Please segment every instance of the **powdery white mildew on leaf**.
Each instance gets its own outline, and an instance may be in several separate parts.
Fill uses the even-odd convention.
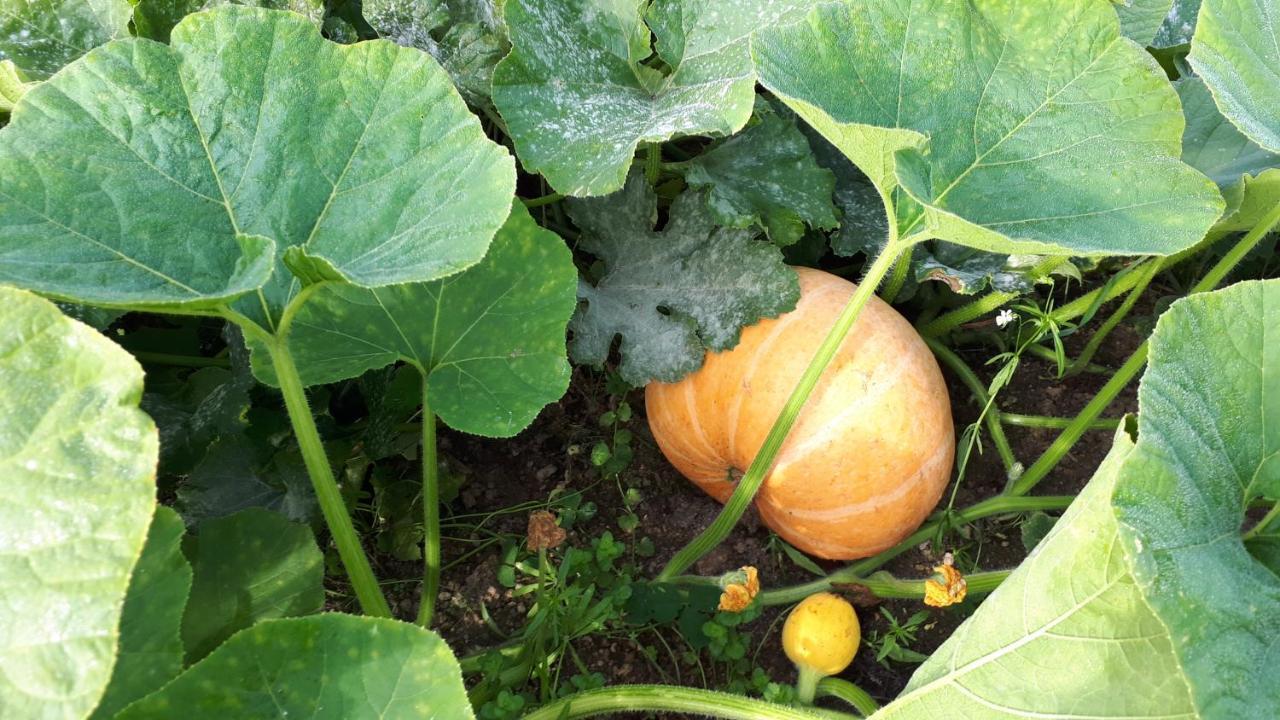
[[[780,114],[768,102],[757,100],[755,122],[742,132],[693,159],[684,171],[686,180],[693,188],[706,189],[707,204],[718,222],[729,227],[757,227],[767,230],[770,239],[780,246],[791,245],[800,239],[807,226],[829,230],[838,226],[832,199],[835,183],[834,174],[818,164],[805,137],[797,128],[793,116]]]
[[[176,714],[187,720],[277,720],[284,717],[317,720],[472,720],[474,716],[466,696],[459,665],[445,642],[436,634],[413,625],[392,620],[328,613],[312,617],[265,621],[239,633],[158,692],[126,708],[117,720],[171,720]]]
[[[120,40],[96,49],[24,96],[0,138],[0,236],[0,279],[62,297],[108,306],[216,308],[249,293],[235,308],[270,331],[286,303],[309,281],[337,278],[367,286],[432,279],[459,271],[480,259],[508,210],[514,187],[514,164],[505,150],[488,140],[441,68],[425,53],[378,40],[344,47],[324,40],[313,25],[297,14],[230,5],[188,16],[173,30],[171,47],[144,40]]]
[[[511,436],[527,426],[544,406],[560,398],[568,387],[570,371],[565,351],[565,329],[574,307],[576,272],[570,252],[558,235],[537,226],[527,210],[518,201],[485,258],[467,271],[434,283],[408,284],[373,290],[328,283],[314,289],[299,308],[288,332],[289,348],[305,384],[316,384],[354,377],[403,359],[425,376],[432,410],[454,429],[487,436]],[[256,373],[269,381],[274,377],[264,354],[255,352]]]
[[[642,176],[635,173],[621,192],[601,199],[571,200],[569,214],[584,232],[578,246],[602,259],[606,270],[595,284],[583,279],[578,288],[582,302],[571,323],[570,355],[576,363],[600,364],[607,360],[615,338],[619,337],[620,373],[625,381],[638,387],[654,379],[671,383],[702,366],[706,351],[726,350],[737,344],[741,328],[765,317],[773,317],[793,309],[799,296],[798,280],[775,246],[754,239],[751,231],[717,226],[699,197],[684,192],[670,208],[670,220],[662,232],[652,230],[657,216],[657,198]]]
[[[0,5],[0,60],[11,60],[28,78],[37,80],[47,78],[72,61],[96,47],[116,38],[127,37],[132,8],[128,0],[4,0]]]
[[[137,36],[165,42],[169,42],[171,30],[185,16],[199,11],[229,4],[233,4],[271,9],[287,10],[302,15],[318,27],[322,25],[325,13],[324,0],[129,0],[133,5],[133,22]]]
[[[1164,48],[1187,44],[1191,42],[1194,33],[1201,0],[1174,0],[1163,22],[1151,43],[1153,47]]]
[[[857,164],[879,188],[903,237],[943,239],[988,251],[1085,255],[1174,253],[1197,242],[1222,211],[1222,200],[1211,182],[1179,160],[1183,121],[1177,96],[1152,58],[1120,33],[1117,17],[1107,4],[1058,0],[1030,3],[1006,0],[954,3],[943,0],[872,0],[819,6],[801,23],[759,32],[752,42],[761,81]]]
[[[130,576],[142,552],[154,506],[158,435],[150,419],[136,407],[142,394],[143,374],[135,359],[93,329],[64,317],[52,303],[20,290],[0,287],[0,491],[5,501],[0,502],[0,718],[83,718],[89,715],[106,689],[117,655],[118,630]]]
[[[815,4],[815,0],[712,2],[708,0],[661,0],[647,7],[643,0],[511,0],[505,7],[513,50],[493,74],[493,100],[507,125],[523,165],[528,171],[541,173],[558,192],[578,196],[607,194],[623,187],[636,146],[684,135],[729,135],[743,127],[752,112],[755,76],[749,51],[749,34],[759,27],[790,21]],[[655,51],[660,63],[644,62]]]
[[[1261,147],[1280,153],[1280,0],[1203,0],[1188,61],[1210,89],[1223,114]]]

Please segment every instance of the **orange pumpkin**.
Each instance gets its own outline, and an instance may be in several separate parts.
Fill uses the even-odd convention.
[[[947,390],[935,358],[910,324],[891,307],[873,295],[815,387],[756,497],[762,521],[787,541],[810,554],[833,560],[867,557],[892,546],[916,529],[934,508],[948,482],[955,451],[954,433]],[[740,343],[728,352],[709,353],[702,369],[675,383],[652,382],[645,389],[650,428],[666,458],[684,475],[720,502],[725,502],[756,453],[808,363],[855,290],[855,284],[819,270],[797,268],[802,293],[795,310],[744,329]]]

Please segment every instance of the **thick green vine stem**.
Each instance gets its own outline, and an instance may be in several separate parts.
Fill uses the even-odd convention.
[[[924,341],[937,358],[961,380],[974,396],[980,408],[988,408],[984,418],[990,436],[1004,465],[1006,472],[1012,472],[1018,463],[1003,428],[1002,421],[1003,414],[990,396],[986,387],[978,377],[958,355],[943,343],[934,338],[925,336]]]
[[[893,547],[874,556],[852,563],[824,577],[806,583],[762,592],[759,597],[764,606],[796,603],[813,593],[831,590],[834,584],[858,582],[895,557],[914,548],[934,536],[944,519],[937,516]],[[954,527],[995,515],[1064,509],[1074,500],[1074,496],[1039,496],[1017,497],[998,495],[953,513],[948,522]]]
[[[1148,342],[1143,342],[1042,455],[1025,473],[1009,486],[1006,492],[1016,495],[1025,494],[1051,472],[1091,425],[1129,383],[1139,375],[1144,367],[1148,351]],[[1190,295],[1215,289],[1245,256],[1280,222],[1280,203],[1252,229],[1237,242],[1190,290]]]
[[[350,581],[364,613],[376,617],[391,617],[391,612],[363,549],[343,500],[312,415],[302,382],[286,343],[281,339],[275,339],[268,346],[269,351],[291,423],[320,507]]]
[[[824,677],[818,670],[807,665],[797,665],[798,676],[796,686],[796,700],[803,705],[812,705],[816,695],[818,682]]]
[[[1028,415],[1009,413],[1001,413],[1000,419],[1004,424],[1019,427],[1050,429],[1062,429],[1068,427],[1074,419],[1068,418]],[[1120,421],[1116,419],[1099,419],[1090,424],[1086,429],[1094,430],[1114,431],[1118,426]]]
[[[854,720],[852,715],[811,708],[802,708],[780,705],[733,694],[687,687],[664,685],[621,685],[576,693],[548,704],[524,716],[523,720],[570,720],[601,715],[628,713],[678,713],[727,720]]]
[[[964,324],[985,316],[1020,296],[1020,293],[993,290],[984,296],[944,314],[918,328],[919,333],[926,338],[938,337],[954,330]],[[1070,258],[1066,256],[1050,256],[1032,268],[1030,274],[1037,278],[1048,274]]]
[[[817,686],[817,697],[834,697],[852,706],[864,717],[869,717],[879,710],[879,706],[868,693],[853,683],[839,678],[829,677],[821,679]]]
[[[423,378],[422,399],[422,440],[424,532],[424,579],[417,620],[417,624],[425,628],[429,627],[433,617],[435,600],[439,592],[441,565],[441,552],[438,467],[436,433],[436,418],[430,407],[426,378]]]
[[[904,286],[910,272],[913,251],[909,248],[901,253],[881,293],[882,299],[887,303],[892,304]]]
[[[1164,265],[1160,259],[1146,261],[1137,272],[1137,282],[1120,306],[1112,313],[1094,333],[1076,359],[1071,362],[1066,371],[1066,375],[1075,375],[1080,373],[1088,366],[1106,338],[1132,310],[1138,300]]]
[[[810,394],[846,336],[885,275],[910,243],[899,241],[888,243],[881,254],[877,257],[811,360],[764,440],[760,449],[717,518],[701,533],[672,557],[657,578],[658,582],[668,581],[688,568],[725,539],[750,505]]]

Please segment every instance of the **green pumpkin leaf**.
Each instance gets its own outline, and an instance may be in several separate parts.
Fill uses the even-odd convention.
[[[366,20],[382,36],[403,46],[416,48],[429,53],[448,71],[463,96],[474,105],[489,106],[494,68],[511,48],[503,15],[504,0],[418,0],[411,2],[400,0],[364,0],[362,8]]]
[[[803,124],[801,128],[808,140],[819,165],[831,171],[835,175],[834,202],[840,211],[841,217],[838,228],[830,237],[831,250],[838,256],[849,257],[861,252],[873,256],[888,242],[889,228],[884,204],[879,193],[867,176],[840,151],[809,125]]]
[[[1139,390],[1139,444],[1124,466],[1113,499],[1126,552],[1132,559],[1135,578],[1148,603],[1169,629],[1177,656],[1202,716],[1228,718],[1263,717],[1280,707],[1280,666],[1271,661],[1280,642],[1280,578],[1256,561],[1245,549],[1240,533],[1250,501],[1260,497],[1280,498],[1280,280],[1238,283],[1224,290],[1179,301],[1161,316],[1151,340],[1150,363]]]
[[[187,537],[182,547],[194,570],[190,597],[182,623],[182,635],[187,651],[187,662],[198,661],[236,632],[263,620],[312,614],[321,611],[324,602],[323,582],[324,560],[310,529],[269,510],[251,508],[226,517],[208,520],[201,525],[199,534]]]
[[[1178,160],[1183,123],[1178,99],[1158,66],[1143,50],[1120,34],[1116,16],[1106,4],[1056,0],[1034,3],[994,0],[966,3],[873,0],[819,6],[802,23],[759,31],[752,44],[762,82],[850,158],[879,188],[902,239],[937,238],[992,252],[1089,255],[1174,253],[1199,241],[1222,210],[1222,200],[1211,182]]]
[[[1267,150],[1280,153],[1280,59],[1280,4],[1274,0],[1203,0],[1199,13],[1189,62],[1210,89],[1222,113],[1253,141]]]
[[[291,11],[303,15],[319,28],[324,20],[324,0],[129,0],[134,4],[133,20],[137,36],[165,42],[169,41],[172,30],[183,17],[201,10],[228,4],[235,4],[247,6]]]
[[[818,165],[806,138],[797,128],[793,117],[780,114],[768,102],[757,100],[755,112],[755,124],[707,152],[693,159],[684,171],[686,182],[693,188],[706,188],[707,204],[719,224],[737,228],[758,227],[767,230],[769,236],[779,247],[794,244],[804,233],[806,224],[814,228],[833,229],[838,225],[832,200],[835,181],[833,173]]]
[[[440,281],[368,290],[341,284],[322,284],[311,291],[294,316],[287,335],[289,348],[305,384],[319,384],[357,376],[403,359],[426,376],[431,409],[453,428],[480,435],[508,437],[525,428],[545,405],[560,398],[568,386],[569,370],[565,352],[565,328],[574,306],[575,270],[569,250],[558,236],[537,226],[527,211],[518,202],[482,262],[467,271]],[[255,353],[256,372],[269,383],[275,377],[265,353]]]
[[[1228,720],[1271,717],[1280,703],[1280,667],[1269,661],[1280,641],[1280,582],[1269,541],[1275,528],[1244,541],[1245,513],[1252,499],[1280,494],[1280,345],[1280,280],[1248,282],[1176,302],[1159,320],[1151,341],[1150,365],[1140,387],[1136,444],[1122,428],[1111,452],[1088,485],[1036,549],[915,674],[901,697],[873,717],[877,720],[953,717],[1012,718],[1037,717],[1178,717]]]
[[[192,586],[192,568],[182,553],[181,543],[185,528],[180,517],[168,507],[158,506],[141,556],[133,571],[120,622],[119,654],[107,690],[92,716],[96,720],[106,720],[130,703],[157,690],[183,670],[184,648],[180,632],[184,610]]]
[[[1117,434],[1115,445],[1081,494],[1024,561],[914,674],[901,696],[874,716],[874,720],[904,720],[971,717],[992,720],[1037,717],[1133,718],[1137,717],[1192,718],[1195,711],[1174,656],[1168,630],[1147,606],[1119,547],[1119,529],[1109,501],[1123,461],[1133,452],[1133,444],[1123,430]]]
[[[228,435],[217,439],[208,448],[203,458],[177,488],[175,507],[194,532],[207,520],[224,517],[249,508],[261,508],[274,511],[295,522],[310,523],[318,518],[317,500],[300,454],[295,448],[268,454],[243,435]]]
[[[505,7],[513,50],[498,66],[493,75],[493,101],[506,123],[525,169],[542,174],[556,191],[570,195],[603,195],[623,188],[636,146],[684,135],[729,135],[744,127],[752,111],[755,78],[747,39],[756,28],[796,18],[816,0],[670,0],[649,5],[643,0],[511,0]],[[644,62],[656,50],[655,60]]]
[[[1151,47],[1164,48],[1185,45],[1191,42],[1194,33],[1201,0],[1174,0],[1169,11],[1151,43]]]
[[[154,425],[137,407],[142,392],[142,370],[131,356],[93,329],[64,317],[52,303],[20,290],[0,287],[0,480],[4,501],[0,503],[0,632],[0,718],[75,718],[88,716],[106,689],[118,653],[117,636],[129,579],[143,549],[155,503],[154,478],[159,443]]]
[[[657,217],[657,198],[642,176],[634,174],[624,190],[605,198],[569,201],[569,214],[583,231],[579,247],[600,257],[606,270],[596,283],[582,281],[578,287],[581,304],[570,325],[573,335],[569,353],[576,363],[600,364],[607,360],[615,338],[620,336],[620,375],[629,384],[639,387],[654,379],[671,383],[700,367],[707,351],[727,350],[737,344],[742,327],[793,309],[799,296],[798,279],[775,246],[755,240],[750,230],[719,227],[697,194],[684,193],[672,204],[669,223],[661,233],[652,230]]]
[[[0,248],[0,279],[62,297],[108,306],[214,309],[250,292],[236,307],[246,317],[272,330],[285,304],[310,280],[338,278],[368,286],[433,279],[476,263],[508,212],[514,184],[512,161],[504,150],[487,139],[439,66],[423,53],[378,40],[344,47],[324,40],[308,20],[292,13],[230,5],[188,16],[173,30],[171,47],[144,40],[120,40],[98,48],[24,96],[0,138]]]
[[[278,720],[283,717],[319,720],[420,720],[427,718],[470,720],[474,717],[468,703],[458,663],[446,644],[433,632],[393,620],[333,614],[305,618],[266,621],[235,635],[210,655],[160,691],[128,707],[117,720],[170,720],[177,715],[188,720]]]
[[[10,113],[18,100],[36,83],[28,81],[24,74],[19,71],[12,60],[0,60],[0,113]]]
[[[132,10],[129,0],[5,0],[0,6],[0,59],[10,60],[31,79],[40,80],[47,78],[69,63],[96,47],[116,38],[129,37],[128,28]]]
[[[1173,4],[1173,0],[1112,0],[1116,12],[1119,18],[1122,34],[1143,46],[1150,45],[1159,30],[1164,24]]]

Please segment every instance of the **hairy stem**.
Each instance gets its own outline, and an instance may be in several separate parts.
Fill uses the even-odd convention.
[[[892,304],[903,287],[910,272],[912,253],[909,249],[902,252],[897,260],[881,294],[882,299],[887,303]]]
[[[815,709],[790,707],[722,692],[669,685],[621,685],[575,693],[544,706],[524,716],[524,720],[569,720],[600,715],[624,713],[677,713],[729,720],[813,720],[821,718],[851,720],[851,715]]]
[[[551,193],[536,198],[524,199],[521,200],[525,207],[530,209],[547,205],[563,200],[565,196],[559,193]]]
[[[658,582],[667,581],[681,573],[721,543],[729,534],[753,500],[760,486],[771,469],[777,455],[810,394],[846,336],[883,278],[907,244],[890,242],[876,259],[811,360],[764,440],[760,449],[717,518],[701,533],[672,557],[657,578]]]
[[[1280,517],[1280,501],[1277,501],[1260,521],[1242,536],[1244,540],[1249,540],[1264,533],[1273,522]]]
[[[277,339],[268,345],[269,351],[291,423],[321,510],[364,614],[379,617],[391,617],[391,612],[363,549],[343,500],[312,415],[302,382],[284,339]]]
[[[1007,472],[1012,470],[1018,463],[1005,433],[1001,422],[1003,415],[989,395],[986,387],[977,376],[958,355],[944,344],[934,338],[926,337],[925,342],[941,362],[957,375],[975,397],[980,408],[988,408],[984,418],[988,431]]]
[[[879,710],[879,706],[868,693],[853,683],[839,678],[829,677],[821,679],[817,686],[817,697],[834,697],[852,706],[864,717],[869,717]]]
[[[1163,263],[1157,258],[1144,263],[1137,273],[1136,284],[1122,303],[1103,323],[1094,333],[1078,357],[1072,361],[1066,371],[1067,376],[1079,374],[1088,365],[1107,337],[1131,311],[1150,283],[1163,267]]]
[[[865,577],[895,557],[916,547],[933,536],[944,521],[942,517],[936,517],[893,547],[874,556],[850,564],[822,578],[798,585],[762,592],[759,597],[764,605],[791,604],[817,592],[830,590],[834,583],[852,582]],[[1040,510],[1059,510],[1065,508],[1074,500],[1074,496],[1047,496],[1013,497],[1001,495],[980,502],[951,514],[949,522],[953,528],[990,516],[1013,513],[1022,513]]]
[[[1050,429],[1062,429],[1068,427],[1072,422],[1073,418],[1067,418],[1027,415],[1011,413],[1001,413],[1000,419],[1004,424],[1019,427]],[[1119,419],[1100,419],[1091,423],[1086,429],[1091,430],[1101,430],[1114,431],[1119,425]]]
[[[818,683],[824,676],[818,671],[809,665],[797,665],[796,701],[801,704],[807,706],[812,705],[815,698]]]
[[[424,581],[417,620],[417,624],[425,628],[429,627],[433,618],[434,606],[439,589],[441,566],[441,553],[438,467],[436,433],[436,419],[430,405],[427,379],[423,376],[422,399],[422,440],[424,533]]]

